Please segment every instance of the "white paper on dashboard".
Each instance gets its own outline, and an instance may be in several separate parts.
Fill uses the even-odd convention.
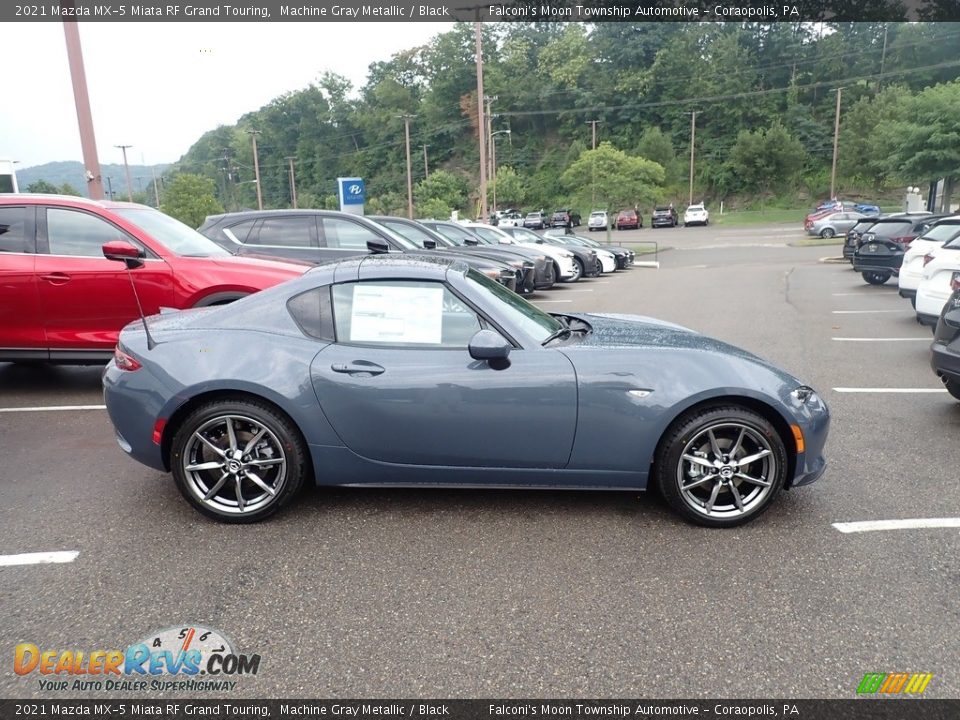
[[[431,344],[440,345],[442,336],[443,308],[443,287],[375,286],[377,285],[354,285],[350,339],[355,342],[377,342]]]

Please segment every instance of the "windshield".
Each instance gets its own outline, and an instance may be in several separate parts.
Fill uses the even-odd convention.
[[[477,239],[467,231],[453,225],[439,224],[433,227],[434,230],[442,235],[458,246],[462,246],[467,239]]]
[[[487,228],[479,227],[473,227],[472,231],[481,238],[489,243],[499,243],[502,237],[498,232]]]
[[[941,242],[952,240],[956,235],[960,234],[960,223],[950,223],[946,224],[939,224],[931,228],[922,235],[920,239]]]
[[[455,245],[444,237],[431,234],[425,229],[421,229],[408,224],[386,220],[380,220],[379,223],[385,226],[395,234],[398,235],[416,246],[425,247],[424,241],[432,240],[436,242],[437,247],[451,247]]]
[[[889,238],[902,236],[909,233],[912,226],[911,221],[900,221],[898,222],[878,222],[870,228],[870,232],[874,233],[877,237]]]
[[[471,268],[466,276],[478,293],[497,306],[501,314],[509,318],[510,322],[519,327],[539,343],[561,328],[562,324],[552,316],[544,312],[501,284],[488,278]]]
[[[517,242],[538,242],[541,238],[541,236],[530,230],[523,228],[513,228],[510,233]]]
[[[181,222],[152,208],[122,208],[113,210],[113,212],[136,225],[174,254],[187,257],[203,257],[230,256],[230,253],[212,241]]]

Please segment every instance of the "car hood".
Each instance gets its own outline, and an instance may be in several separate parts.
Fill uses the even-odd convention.
[[[296,277],[303,274],[306,270],[316,265],[316,263],[287,259],[281,260],[271,259],[261,256],[252,257],[248,256],[228,256],[218,257],[196,258],[220,267],[248,271],[259,270],[283,275],[287,277]]]

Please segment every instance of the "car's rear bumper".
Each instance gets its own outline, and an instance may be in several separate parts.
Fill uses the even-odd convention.
[[[151,468],[166,472],[167,468],[163,458],[161,444],[153,442],[153,436],[160,410],[156,393],[151,391],[149,372],[145,367],[133,372],[120,370],[111,359],[101,375],[107,412],[115,429],[117,442],[122,449],[135,460]]]
[[[960,352],[951,348],[951,345],[935,341],[931,346],[931,367],[937,376],[943,378],[945,377],[956,382],[960,382]]]
[[[902,256],[866,256],[859,253],[853,256],[853,269],[858,272],[887,272],[894,273],[899,271],[902,261]]]
[[[899,296],[908,299],[915,299],[918,292],[914,289],[911,289],[900,287],[898,291]]]
[[[939,320],[939,315],[928,314],[928,313],[917,312],[916,314],[917,322],[923,326],[936,327]]]

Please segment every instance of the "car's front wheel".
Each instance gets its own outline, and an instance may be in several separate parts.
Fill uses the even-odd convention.
[[[575,257],[573,263],[573,267],[574,273],[571,277],[566,279],[565,282],[570,283],[576,282],[583,276],[584,272],[584,266],[581,260]]]
[[[231,523],[247,523],[263,520],[287,504],[301,487],[308,464],[306,450],[299,432],[289,419],[270,405],[252,400],[217,400],[201,406],[189,414],[177,430],[172,440],[170,463],[175,482],[182,495],[200,512],[219,521]]]
[[[862,272],[863,279],[868,283],[872,285],[883,285],[890,279],[891,273],[872,271],[868,271],[866,272]]]
[[[768,508],[785,483],[788,464],[784,442],[770,422],[756,412],[740,406],[724,406],[690,411],[679,418],[664,437],[657,452],[655,480],[662,495],[676,512],[691,522],[710,527],[732,527],[757,517]]]
[[[823,229],[820,233],[820,237],[826,239],[832,238],[835,236],[835,232],[833,228],[828,227]]]
[[[948,379],[944,379],[944,385],[950,395],[955,399],[960,400],[960,382],[954,380]]]

